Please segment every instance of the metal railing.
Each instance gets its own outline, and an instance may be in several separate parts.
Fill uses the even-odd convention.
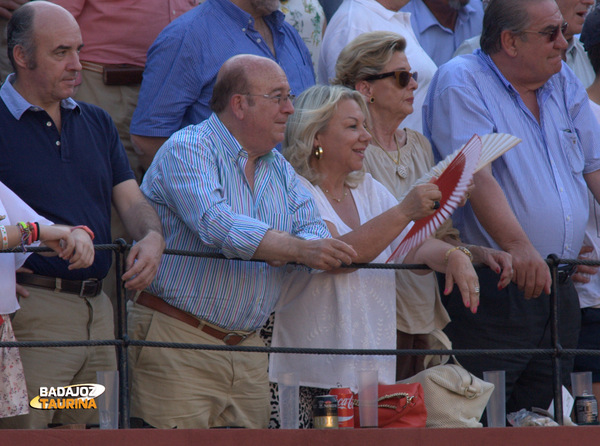
[[[456,349],[450,350],[368,349],[327,349],[215,345],[156,342],[129,339],[127,331],[127,299],[125,295],[121,277],[124,272],[125,258],[128,250],[132,247],[120,238],[113,244],[95,245],[95,250],[110,250],[114,252],[116,270],[117,324],[117,339],[104,340],[0,342],[0,347],[24,348],[45,347],[115,346],[117,351],[117,363],[119,374],[119,426],[126,429],[130,427],[129,398],[129,366],[127,350],[130,346],[202,350],[255,352],[260,353],[324,354],[345,355],[392,355],[396,356],[411,355],[445,355],[452,354],[456,356],[503,355],[511,355],[548,356],[552,358],[555,419],[559,424],[563,424],[562,379],[561,372],[561,359],[567,356],[586,355],[600,356],[600,350],[564,349],[561,345],[558,328],[559,323],[558,312],[560,298],[558,284],[558,265],[581,265],[600,266],[600,261],[579,259],[560,259],[555,254],[548,257],[547,262],[551,272],[553,285],[550,296],[550,308],[551,348],[543,349]],[[430,269],[425,265],[393,264],[351,264],[348,268],[389,269]],[[164,255],[180,255],[198,257],[227,259],[220,255],[166,249]],[[47,248],[26,248],[32,252],[51,251]],[[0,252],[22,252],[21,247]],[[476,269],[488,267],[483,265],[474,265]]]

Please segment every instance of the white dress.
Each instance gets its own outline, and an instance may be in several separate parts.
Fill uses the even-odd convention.
[[[420,45],[411,25],[410,13],[388,10],[375,0],[345,0],[336,12],[327,26],[324,36],[319,57],[318,78],[318,83],[327,84],[335,75],[335,65],[342,49],[355,38],[363,33],[377,31],[391,31],[402,35],[406,40],[407,44],[405,53],[413,71],[418,72],[418,87],[414,94],[414,112],[405,118],[401,125],[422,133],[422,107],[431,81],[437,69],[436,65]]]
[[[305,271],[293,271],[287,281],[275,312],[272,346],[277,347],[364,349],[396,349],[395,278],[392,270],[359,269],[347,274],[310,273]],[[300,385],[328,389],[339,384],[357,391],[355,370],[366,362],[374,363],[379,372],[379,382],[385,384],[395,383],[395,356],[363,356],[271,354],[269,372],[271,381],[277,382],[280,373],[296,372]],[[369,174],[365,174],[364,182],[350,192],[357,206],[361,225],[387,210],[398,203],[385,187],[373,179]],[[314,197],[324,220],[334,224],[340,236],[352,231],[335,212],[321,189],[302,179],[304,184]],[[388,246],[373,262],[384,263],[393,250]],[[391,246],[395,247],[409,229],[410,224]]]

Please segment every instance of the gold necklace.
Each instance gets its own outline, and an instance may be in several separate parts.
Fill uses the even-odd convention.
[[[347,197],[348,193],[346,190],[346,186],[344,186],[343,189],[343,194],[342,198],[339,198],[339,199],[335,197],[330,193],[328,189],[324,189],[325,194],[338,203],[340,203]]]
[[[393,135],[396,146],[397,154],[397,159],[394,158],[383,146],[377,139],[373,133],[371,133],[372,139],[376,146],[380,148],[386,155],[396,166],[396,172],[399,177],[403,179],[407,178],[408,174],[408,170],[404,165],[400,164],[401,149],[396,133]]]

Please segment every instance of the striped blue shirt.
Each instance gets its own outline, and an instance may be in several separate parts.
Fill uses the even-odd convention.
[[[587,186],[582,174],[600,170],[600,128],[591,111],[585,90],[570,68],[564,63],[561,71],[550,78],[536,93],[540,114],[539,123],[526,106],[517,91],[502,74],[489,56],[478,49],[474,54],[455,58],[439,68],[432,82],[423,110],[425,135],[431,140],[434,152],[438,159],[447,155],[465,143],[473,134],[508,133],[521,138],[522,142],[493,163],[492,171],[522,228],[542,257],[554,253],[564,258],[576,258],[582,244],[588,216]],[[455,212],[453,220],[465,242],[495,247],[499,247],[478,222],[469,204]]]
[[[312,61],[306,45],[293,27],[284,21],[284,14],[277,10],[264,19],[272,33],[275,56],[254,26],[254,18],[228,0],[207,0],[168,25],[160,34],[149,50],[137,106],[132,118],[131,133],[151,137],[168,137],[176,131],[188,125],[197,124],[208,118],[211,113],[209,105],[216,76],[223,63],[231,57],[240,54],[251,54],[270,58],[279,64],[285,73],[293,93],[297,95],[315,83]]]
[[[329,238],[330,234],[320,216],[312,197],[300,183],[293,169],[275,149],[256,161],[254,190],[250,189],[244,173],[248,155],[214,113],[209,119],[196,126],[189,126],[175,133],[159,150],[144,178],[141,189],[156,210],[162,221],[167,248],[212,253],[221,253],[230,258],[250,259],[268,229],[273,228],[306,239]],[[167,302],[202,319],[231,330],[254,330],[262,326],[272,311],[279,295],[286,268],[275,268],[261,262],[249,262],[164,255],[157,276],[149,288],[150,292],[163,298]]]

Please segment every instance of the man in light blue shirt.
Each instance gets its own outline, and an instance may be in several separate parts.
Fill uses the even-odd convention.
[[[221,345],[264,346],[256,332],[266,321],[278,300],[287,262],[296,262],[324,270],[349,263],[356,254],[351,247],[331,237],[310,194],[300,183],[293,169],[273,147],[282,141],[288,116],[293,112],[289,85],[282,69],[273,60],[251,55],[239,55],[226,62],[218,75],[211,102],[214,113],[205,121],[177,132],[160,149],[144,178],[142,190],[159,215],[165,227],[167,248],[223,255],[228,258],[259,259],[267,262],[245,262],[222,259],[178,256],[164,256],[156,279],[146,292],[141,293],[132,307],[131,336],[135,339]],[[230,352],[145,349],[133,362],[132,391],[132,414],[159,428],[203,428],[232,425],[266,429],[270,412],[266,354]]]
[[[495,289],[494,272],[480,270],[481,303],[477,316],[469,317],[450,301],[448,305],[452,321],[447,330],[455,348],[549,348],[549,301],[551,278],[544,258],[553,253],[563,258],[576,258],[582,245],[588,214],[587,188],[600,198],[600,128],[591,112],[584,88],[561,57],[567,46],[563,33],[566,29],[562,15],[554,0],[492,0],[485,12],[481,49],[471,55],[455,58],[441,68],[432,83],[424,109],[424,133],[431,139],[437,158],[444,157],[462,145],[475,133],[481,135],[495,132],[510,133],[522,139],[521,143],[475,176],[475,188],[469,204],[455,215],[454,221],[465,241],[507,250],[513,257],[514,275],[512,284],[504,290]],[[493,357],[465,359],[465,366],[479,375],[484,370],[506,369],[507,411],[535,406],[547,408],[552,398],[552,373],[549,358],[510,357]],[[576,346],[579,327],[578,298],[569,275],[569,270],[559,276],[561,331],[561,345],[567,348]],[[573,361],[563,360],[563,377],[567,377]]]
[[[294,94],[299,94],[315,83],[312,61],[309,51],[295,29],[284,21],[284,16],[278,9],[280,2],[276,0],[208,0],[174,21],[163,30],[149,50],[137,106],[132,119],[131,128],[132,140],[144,168],[148,166],[159,147],[176,131],[190,124],[197,124],[208,118],[211,113],[209,103],[218,70],[227,59],[238,54],[252,54],[270,58],[283,68]]]
[[[411,24],[420,44],[435,63],[440,66],[452,58],[453,54],[463,41],[481,33],[483,16],[483,8],[481,0],[411,0],[407,5],[403,7],[401,11],[411,13]]]

